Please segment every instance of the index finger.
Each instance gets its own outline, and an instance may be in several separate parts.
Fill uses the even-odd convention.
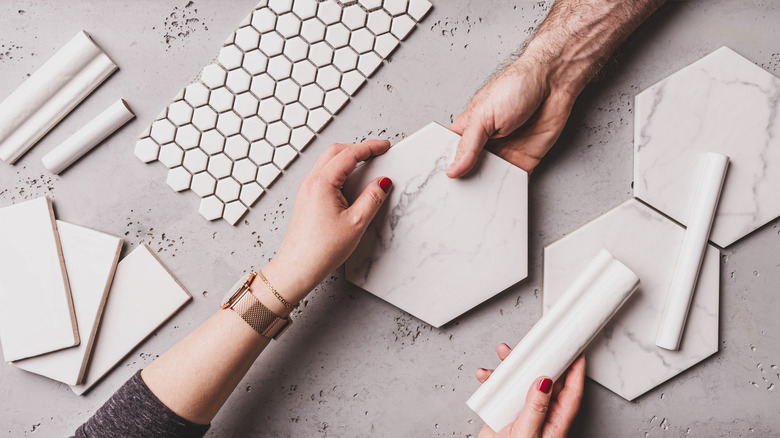
[[[344,183],[349,175],[354,171],[358,163],[366,160],[371,157],[383,154],[390,148],[390,142],[385,140],[368,140],[361,143],[349,146],[341,151],[328,161],[321,169],[324,177],[336,187],[341,187]]]

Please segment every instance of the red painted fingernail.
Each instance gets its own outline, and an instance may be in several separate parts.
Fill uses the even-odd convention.
[[[390,178],[384,177],[379,181],[379,185],[382,190],[386,193],[388,193],[392,185],[392,182]]]
[[[548,378],[544,378],[539,382],[538,386],[538,390],[546,394],[549,393],[550,390],[552,386],[552,380]]]

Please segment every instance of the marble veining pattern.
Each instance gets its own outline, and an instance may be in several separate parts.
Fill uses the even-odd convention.
[[[665,350],[654,345],[678,251],[683,239],[684,229],[639,201],[631,199],[548,246],[544,249],[543,304],[545,312],[561,296],[583,268],[601,248],[607,249],[641,278],[638,290],[586,350],[587,376],[628,400],[632,400],[668,380],[718,351],[719,279],[719,251],[713,246],[708,244],[679,351]]]
[[[706,151],[729,155],[730,163],[710,237],[711,241],[722,247],[729,245],[780,215],[780,198],[777,194],[780,179],[780,80],[727,47],[723,47],[645,90],[636,97],[634,155],[634,195],[683,224],[687,222],[696,184],[697,173]]]
[[[432,325],[439,327],[527,276],[527,173],[490,153],[483,153],[480,164],[473,174],[459,181],[446,177],[445,171],[454,154],[460,136],[437,124],[431,123],[392,148],[385,155],[372,160],[353,174],[343,189],[349,201],[354,200],[368,182],[381,175],[390,177],[394,183],[390,196],[372,223],[353,255],[346,263],[346,275],[348,280]]]

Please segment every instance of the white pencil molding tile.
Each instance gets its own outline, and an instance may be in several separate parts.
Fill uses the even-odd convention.
[[[159,161],[170,169],[166,182],[176,191],[191,190],[202,199],[198,210],[208,220],[222,218],[234,225],[302,151],[361,87],[431,8],[428,0],[361,0],[357,1],[315,0],[265,0],[260,2],[225,42],[215,61],[203,68],[198,79],[180,90],[171,103],[139,136],[133,153],[144,163]]]

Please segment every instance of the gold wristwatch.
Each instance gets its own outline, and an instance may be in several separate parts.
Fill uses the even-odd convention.
[[[221,304],[221,309],[232,309],[249,325],[262,336],[276,340],[281,336],[292,323],[290,318],[284,318],[275,314],[260,302],[251,291],[251,285],[257,275],[257,272],[251,272],[249,276],[245,281],[239,280],[224,298]]]

